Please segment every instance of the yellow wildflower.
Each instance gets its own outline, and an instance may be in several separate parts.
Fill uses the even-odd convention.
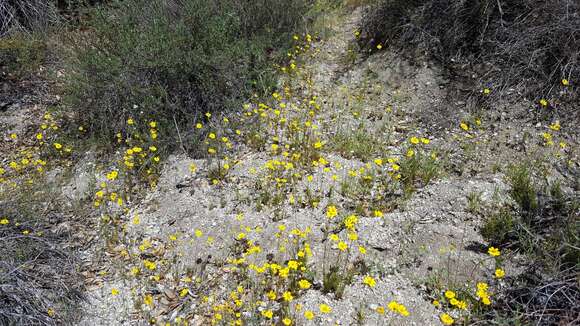
[[[298,282],[300,288],[303,289],[307,289],[311,287],[311,283],[307,280],[303,279]]]
[[[320,312],[325,313],[330,313],[332,310],[332,308],[326,304],[320,304],[319,307]]]
[[[374,287],[376,284],[376,282],[374,278],[370,276],[365,276],[363,280],[363,284],[368,285],[370,287]]]
[[[294,298],[291,292],[287,291],[285,291],[282,295],[283,299],[288,302],[292,301]]]
[[[482,299],[482,303],[486,305],[491,305],[491,301],[489,297],[487,296],[485,296],[480,299]]]
[[[406,317],[410,315],[408,311],[404,305],[399,303],[395,301],[391,301],[388,305],[388,308],[392,311],[398,313],[403,316]]]
[[[331,205],[327,207],[327,209],[326,216],[330,219],[331,219],[337,216],[337,208],[333,205]]]
[[[454,319],[449,315],[445,313],[444,313],[440,315],[441,322],[445,325],[452,325],[454,323]]]
[[[500,251],[499,249],[494,247],[490,247],[488,250],[488,254],[493,257],[501,256],[500,255]]]
[[[147,294],[145,295],[143,300],[146,305],[151,306],[153,305],[153,298],[151,294]]]
[[[487,291],[488,287],[488,285],[486,283],[482,282],[478,282],[477,285],[477,289],[480,291],[485,291],[483,292]]]
[[[273,312],[270,310],[263,310],[261,313],[262,316],[268,319],[272,319],[273,315]]]
[[[495,277],[499,279],[499,278],[503,278],[505,275],[505,271],[503,269],[499,268],[498,267],[495,271]]]

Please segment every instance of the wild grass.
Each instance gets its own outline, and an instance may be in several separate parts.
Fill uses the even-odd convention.
[[[381,141],[374,136],[368,130],[361,126],[362,127],[352,131],[347,131],[341,130],[333,137],[329,144],[329,148],[344,157],[349,158],[356,158],[365,161],[380,154],[384,150],[384,146],[382,146]]]

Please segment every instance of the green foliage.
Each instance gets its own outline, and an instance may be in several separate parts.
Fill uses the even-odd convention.
[[[433,156],[429,155],[429,153],[422,150],[415,149],[416,153],[411,156],[407,155],[401,162],[400,167],[401,181],[403,185],[405,193],[409,194],[419,187],[425,186],[439,174],[441,169],[439,161]]]
[[[473,214],[477,214],[479,211],[482,205],[481,192],[472,192],[467,195],[468,203],[467,211]]]
[[[109,5],[96,8],[90,15],[89,25],[90,33],[79,35],[71,40],[74,50],[68,61],[69,78],[66,85],[67,105],[74,110],[76,121],[87,127],[94,136],[110,138],[115,131],[120,129],[129,117],[154,117],[161,125],[173,130],[175,123],[184,124],[192,121],[208,111],[228,110],[239,105],[242,98],[254,93],[262,93],[275,86],[271,62],[285,53],[291,38],[289,33],[295,32],[309,1],[294,1],[272,0],[242,2],[231,0],[207,1],[195,0],[179,2],[160,0],[114,1]]]
[[[341,298],[345,288],[349,283],[347,279],[342,275],[339,268],[333,265],[323,276],[323,287],[322,289],[323,293],[334,293],[337,298]]]
[[[510,195],[518,206],[515,211],[507,207],[491,208],[496,211],[486,219],[481,231],[484,238],[495,246],[514,249],[528,257],[526,271],[518,276],[513,276],[509,286],[500,293],[503,303],[495,306],[495,313],[512,323],[522,318],[521,324],[534,324],[538,318],[531,312],[542,311],[549,306],[555,313],[546,318],[548,324],[555,324],[562,321],[567,321],[573,310],[572,302],[579,292],[577,285],[578,263],[580,259],[580,237],[578,231],[578,200],[562,189],[558,181],[551,184],[533,178],[532,170],[523,164],[518,166],[511,167],[508,176],[510,187]],[[535,299],[546,288],[550,298],[542,301]],[[493,320],[498,320],[496,315]]]
[[[345,288],[352,283],[355,276],[365,274],[370,270],[363,260],[357,260],[352,265],[344,264],[331,265],[328,270],[324,272],[322,290],[323,293],[333,293],[337,299],[342,298]]]
[[[0,39],[0,73],[5,73],[14,78],[22,78],[38,70],[40,66],[46,58],[46,43],[42,38],[35,35],[17,34],[13,34],[8,37]]]
[[[493,246],[502,246],[508,243],[508,242],[513,236],[517,220],[515,220],[511,211],[505,208],[499,210],[492,214],[484,220],[484,223],[480,231],[484,239],[489,242]]]
[[[508,181],[510,185],[510,194],[520,208],[523,215],[528,215],[534,213],[537,209],[537,192],[531,178],[530,173],[526,165],[512,166],[508,173]]]
[[[374,137],[364,128],[359,128],[354,131],[341,131],[334,136],[329,144],[330,149],[341,154],[341,156],[348,158],[357,158],[363,161],[368,161],[381,153],[385,148],[381,146],[381,142]]]

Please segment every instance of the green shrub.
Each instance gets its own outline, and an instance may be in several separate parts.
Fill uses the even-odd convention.
[[[519,165],[511,167],[507,176],[510,187],[510,194],[519,207],[523,216],[528,216],[536,213],[537,207],[537,192],[534,185],[528,168],[524,165]]]
[[[30,74],[37,70],[45,60],[46,56],[46,42],[40,37],[22,34],[14,34],[0,40],[0,74],[5,73],[11,78],[20,78]]]
[[[67,105],[72,109],[77,122],[99,137],[110,137],[123,127],[123,123],[130,117],[156,120],[170,129],[175,129],[175,123],[184,124],[192,121],[209,111],[215,112],[236,107],[244,97],[254,93],[262,93],[275,86],[271,61],[284,57],[291,38],[290,33],[295,31],[308,7],[308,0],[290,1],[278,0],[244,1],[229,0],[207,1],[128,0],[116,1],[109,5],[98,7],[91,13],[89,23],[90,34],[73,38],[74,54],[69,59],[69,78],[65,89]]]
[[[407,155],[401,160],[400,165],[401,182],[406,194],[410,194],[418,188],[426,186],[441,173],[441,164],[433,154],[434,152],[430,153],[420,148],[414,147],[409,147],[408,151],[414,151],[415,155]]]
[[[491,215],[484,220],[484,223],[480,231],[484,239],[493,246],[502,246],[508,244],[508,241],[513,240],[515,230],[514,230],[517,220],[515,220],[511,211],[504,208],[491,214]]]

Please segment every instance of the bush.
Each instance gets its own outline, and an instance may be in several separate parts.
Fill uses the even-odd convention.
[[[515,226],[515,221],[511,211],[504,208],[497,211],[486,218],[480,231],[484,239],[493,246],[500,247],[505,245],[514,240]]]
[[[231,0],[206,1],[198,0],[177,1],[158,0],[116,1],[109,5],[98,7],[91,13],[88,25],[89,32],[74,39],[74,54],[69,61],[69,77],[66,87],[67,101],[78,123],[84,125],[97,137],[111,137],[129,117],[158,120],[162,125],[174,127],[175,122],[182,124],[190,122],[206,112],[224,110],[237,106],[243,98],[255,92],[264,92],[275,85],[270,60],[285,52],[291,38],[289,34],[295,30],[307,8],[308,0],[291,1],[279,0],[245,1]]]
[[[515,200],[519,207],[521,215],[527,217],[533,214],[536,214],[537,206],[537,192],[532,180],[529,169],[524,165],[519,165],[517,166],[512,166],[509,171],[508,176],[508,181],[511,187],[510,192],[511,197]]]
[[[384,0],[366,12],[362,22],[360,44],[367,49],[374,49],[380,43],[408,50],[415,50],[419,53],[425,52],[451,70],[451,76],[462,75],[467,63],[480,72],[481,83],[496,90],[502,90],[512,86],[518,88],[531,98],[547,97],[557,94],[560,89],[556,87],[562,79],[576,81],[580,79],[580,2],[573,0],[459,0]]]
[[[15,35],[0,39],[0,75],[5,75],[9,78],[19,78],[38,70],[39,66],[45,61],[46,55],[46,44],[44,40],[38,37],[25,35]]]

